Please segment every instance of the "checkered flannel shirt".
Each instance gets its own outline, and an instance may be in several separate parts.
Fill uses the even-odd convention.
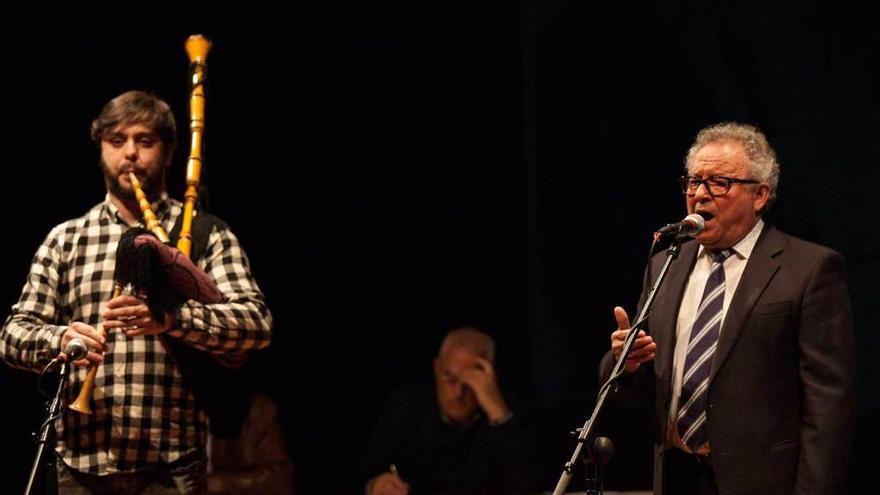
[[[66,464],[75,470],[101,475],[133,471],[166,463],[203,448],[207,434],[205,413],[197,407],[192,389],[184,385],[180,372],[157,336],[126,337],[121,331],[110,331],[103,363],[98,367],[92,403],[93,415],[83,415],[68,410],[57,423],[58,439],[56,449]],[[101,311],[112,295],[116,248],[121,235],[128,227],[108,198],[80,217],[54,227],[36,253],[21,296],[0,333],[0,356],[13,367],[39,371],[59,352],[62,334],[70,323],[78,321],[97,327]],[[269,343],[272,320],[262,294],[250,272],[248,259],[232,232],[215,228],[210,234],[204,258],[196,264],[213,278],[225,301],[219,304],[203,304],[189,299],[175,312],[176,328],[164,334],[211,354],[225,354],[266,347]],[[170,231],[182,210],[182,204],[164,196],[152,206],[164,228]],[[73,368],[66,397],[69,403],[75,398],[85,377],[87,367]]]

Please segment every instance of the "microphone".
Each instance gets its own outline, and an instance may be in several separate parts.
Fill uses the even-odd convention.
[[[685,236],[695,237],[705,229],[705,219],[699,214],[694,213],[686,216],[682,221],[673,224],[669,224],[656,231],[655,235],[658,239],[663,237],[672,236],[676,237]]]
[[[65,354],[66,354],[70,362],[79,360],[86,356],[88,348],[83,339],[77,337],[70,340],[65,350]]]

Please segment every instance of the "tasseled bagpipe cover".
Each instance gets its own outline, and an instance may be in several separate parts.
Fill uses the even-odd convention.
[[[145,298],[153,318],[163,322],[166,312],[170,312],[189,299],[208,304],[222,303],[224,299],[213,280],[190,259],[171,245],[179,235],[179,223],[171,233],[172,241],[168,244],[162,243],[156,236],[142,228],[130,228],[121,237],[117,249],[115,281],[125,287],[130,287],[134,295]],[[196,397],[208,414],[212,431],[216,436],[229,437],[236,435],[246,417],[252,392],[242,369],[247,359],[247,353],[212,354],[195,348],[181,339],[162,334],[160,337],[165,347],[177,363],[183,377],[195,391]],[[226,228],[222,221],[210,215],[200,214],[193,218],[193,260],[203,256],[209,234],[215,227]]]

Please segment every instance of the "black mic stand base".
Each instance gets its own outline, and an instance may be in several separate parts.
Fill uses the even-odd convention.
[[[37,475],[42,465],[44,471],[44,494],[51,495],[57,494],[57,462],[54,450],[56,438],[55,421],[60,415],[63,394],[66,388],[68,367],[67,363],[62,361],[59,370],[59,381],[54,396],[47,404],[47,419],[42,423],[40,431],[34,434],[35,441],[39,444],[36,455],[25,491],[25,495],[31,495]],[[51,362],[47,369],[52,366]],[[47,454],[47,445],[49,448]]]

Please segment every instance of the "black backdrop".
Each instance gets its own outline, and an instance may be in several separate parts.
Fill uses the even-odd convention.
[[[136,14],[66,12],[6,19],[0,35],[4,64],[6,237],[0,302],[8,308],[18,296],[32,253],[52,225],[82,212],[104,196],[87,125],[108,98],[131,88],[150,89],[171,102],[180,123],[186,123],[186,59],[181,45],[188,34],[201,31],[216,42],[209,59],[205,181],[212,210],[229,222],[242,241],[277,321],[273,346],[257,355],[250,366],[258,388],[276,399],[302,493],[347,493],[353,463],[390,387],[430,381],[430,360],[445,329],[462,322],[482,325],[498,337],[504,381],[543,409],[553,436],[582,422],[593,401],[596,365],[607,344],[612,305],[634,306],[651,229],[682,217],[683,205],[674,185],[684,152],[698,128],[723,119],[747,120],[764,128],[783,162],[780,199],[770,218],[785,230],[842,251],[848,260],[857,325],[861,428],[855,465],[859,473],[878,464],[872,449],[880,400],[872,358],[877,357],[879,314],[872,300],[880,282],[877,193],[879,25],[868,13],[812,4],[772,8],[757,2],[592,2],[524,0],[520,5],[369,6],[293,7],[289,13],[252,6],[169,15],[150,8]],[[11,493],[23,488],[34,450],[27,437],[42,416],[32,374],[3,368],[0,375],[9,403],[4,413],[9,451],[19,453],[1,467]],[[180,197],[188,136],[183,131],[170,192]],[[569,456],[568,446],[546,453],[556,465]]]

